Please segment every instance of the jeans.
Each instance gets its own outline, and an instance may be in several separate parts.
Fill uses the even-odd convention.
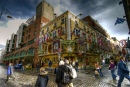
[[[11,78],[16,79],[11,75],[7,75],[7,77],[6,81],[10,80],[8,79]]]
[[[100,77],[103,77],[103,73],[102,73],[101,69],[97,69],[98,73],[99,73]]]
[[[128,75],[124,75],[126,74],[119,76],[118,84],[117,87],[121,87],[121,83],[123,82],[124,78],[124,77],[128,79],[130,82],[130,76]]]
[[[111,73],[113,80],[116,80],[116,76],[117,77],[114,72],[115,72],[115,69],[113,69],[112,68]]]

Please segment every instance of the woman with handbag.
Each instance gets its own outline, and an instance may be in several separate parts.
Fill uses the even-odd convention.
[[[115,74],[115,65],[113,60],[111,60],[109,65],[109,69],[111,72],[111,76],[112,74],[113,81],[115,81],[117,76]]]

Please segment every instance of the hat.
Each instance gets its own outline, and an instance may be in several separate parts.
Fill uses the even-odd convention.
[[[64,61],[62,59],[59,63],[59,66],[64,65]]]
[[[41,67],[40,70],[40,75],[44,75],[48,74],[48,72],[44,70],[46,69],[43,67]]]

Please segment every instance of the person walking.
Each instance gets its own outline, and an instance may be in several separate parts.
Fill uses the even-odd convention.
[[[67,73],[71,72],[70,71],[68,67],[66,66],[64,61],[62,59],[59,63],[58,72],[56,74],[56,82],[58,86],[59,87],[68,87],[70,83],[70,76],[69,78]],[[67,83],[66,84],[66,82],[67,82]]]
[[[13,74],[12,63],[9,63],[9,65],[7,69],[7,77],[6,82],[10,79],[8,78],[13,78],[14,81],[15,78],[11,75]]]
[[[116,77],[117,77],[115,74],[115,65],[113,60],[111,60],[109,65],[109,69],[111,72],[111,76],[112,74],[113,81],[116,81]]]
[[[70,70],[71,73],[72,71],[73,66],[70,64],[69,63],[69,62],[66,58],[65,63],[65,64]],[[74,87],[73,84],[72,80],[74,79],[72,78],[70,78],[70,84],[69,82],[68,87]],[[75,70],[75,72],[76,72],[76,71]]]
[[[79,64],[77,59],[76,61],[75,64],[75,65],[76,72],[80,71],[78,69]]]
[[[95,62],[95,68],[98,72],[101,78],[102,76],[103,78],[103,74],[101,70],[101,66],[100,66],[99,62]]]
[[[11,66],[11,75],[15,74],[14,73],[14,67],[12,62],[10,68]]]
[[[36,81],[35,87],[47,87],[48,81],[49,80],[48,76],[48,72],[44,70],[46,69],[43,67],[41,67],[40,70],[40,72]]]
[[[119,76],[118,84],[117,87],[121,87],[122,81],[123,83],[124,78],[127,78],[130,82],[130,78],[129,73],[130,72],[127,67],[125,61],[125,57],[121,57],[119,62],[118,65],[118,69],[117,73]]]
[[[37,70],[39,70],[39,61],[36,65]]]
[[[49,68],[53,67],[52,66],[52,61],[50,59],[48,63]]]
[[[52,73],[52,61],[50,59],[48,63],[49,68],[51,71]]]

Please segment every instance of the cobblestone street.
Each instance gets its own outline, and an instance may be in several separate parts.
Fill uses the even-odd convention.
[[[6,74],[6,68],[1,66],[0,69],[1,70],[2,70],[0,74],[0,87],[34,87],[39,71],[35,70],[37,69],[33,70],[27,70],[23,71],[19,70],[15,70],[14,73],[15,80],[11,80],[11,79],[6,83],[5,84]],[[94,75],[94,71],[93,71],[88,74],[84,73],[86,72],[82,70],[79,71],[81,72],[78,72],[78,76],[77,78],[73,80],[74,86],[75,87],[115,87],[111,85],[113,84],[110,84],[111,79],[112,79],[109,71],[107,67],[107,65],[105,65],[102,70],[104,75],[104,77],[103,78],[97,77],[95,79]],[[57,87],[55,81],[55,75],[53,73],[49,72],[49,82],[47,87]],[[122,84],[122,87],[130,87],[129,82],[127,79],[125,79]]]

